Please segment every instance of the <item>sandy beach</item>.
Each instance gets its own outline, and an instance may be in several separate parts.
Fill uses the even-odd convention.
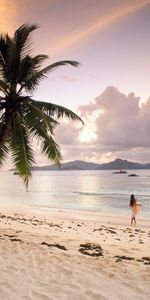
[[[150,290],[150,221],[139,219],[136,228],[129,225],[130,217],[120,217],[104,215],[98,213],[82,212],[62,210],[51,210],[47,215],[46,211],[21,210],[9,209],[5,207],[1,207],[0,212],[0,263],[1,267],[0,286],[0,291],[1,299],[5,300],[38,299],[42,300],[59,299],[90,299],[99,300],[110,299],[115,300],[120,299],[133,299],[140,300],[149,298]]]

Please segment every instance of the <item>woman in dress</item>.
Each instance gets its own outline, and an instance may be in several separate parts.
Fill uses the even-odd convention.
[[[137,199],[135,197],[133,193],[130,197],[130,201],[129,205],[131,209],[131,226],[133,223],[133,221],[135,225],[136,223],[136,215],[139,211],[139,206],[142,206],[137,203]]]

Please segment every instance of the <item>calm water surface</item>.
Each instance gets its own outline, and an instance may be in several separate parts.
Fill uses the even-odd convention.
[[[26,192],[25,188],[18,176],[11,173],[13,172],[0,172],[0,205],[3,206],[29,206],[41,208],[61,208],[104,212],[113,213],[129,213],[129,208],[128,206],[130,194],[134,193],[139,201],[142,205],[141,213],[143,216],[150,217],[150,170],[144,170],[128,171],[128,173],[135,173],[139,175],[139,177],[128,177],[128,174],[113,174],[113,171],[107,171],[38,171],[34,172],[29,187],[29,191]]]

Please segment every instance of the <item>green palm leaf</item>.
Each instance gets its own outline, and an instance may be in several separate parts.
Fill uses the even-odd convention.
[[[56,68],[61,66],[68,65],[68,64],[75,67],[78,67],[79,63],[75,61],[65,60],[64,61],[60,61],[50,65],[46,67],[39,71],[33,70],[33,72],[32,74],[21,87],[21,91],[24,87],[26,90],[27,91],[34,91],[37,87],[42,79],[45,78],[47,73],[54,70]]]
[[[5,144],[1,147],[0,148],[0,165],[2,166],[8,154],[9,150],[8,144],[6,141]]]
[[[32,62],[34,67],[34,69],[39,69],[37,68],[41,67],[41,65],[45,60],[49,58],[47,55],[43,54],[38,54],[40,55],[36,55],[36,56],[32,58]]]
[[[11,41],[8,35],[1,35],[0,38],[0,77],[1,79],[5,79],[7,82],[8,74],[8,68],[9,56],[8,54],[11,43]]]
[[[5,81],[1,80],[0,81],[0,91],[4,93],[5,95],[9,93],[8,92],[9,87],[7,83]]]
[[[20,66],[22,60],[25,56],[27,52],[30,45],[28,37],[32,31],[38,28],[36,25],[30,25],[24,24],[19,28],[17,29],[11,42],[12,42],[8,50],[9,50],[9,66],[8,64],[9,81],[13,81],[11,82],[16,83],[18,82],[18,78]]]
[[[28,93],[34,91],[45,76],[50,72],[61,66],[69,65],[76,67],[80,64],[76,61],[64,60],[53,63],[43,68],[42,64],[49,56],[42,54],[31,56],[30,47],[30,34],[39,26],[24,24],[18,28],[12,38],[7,34],[0,36],[0,164],[2,164],[6,157],[9,150],[11,150],[13,162],[20,176],[27,187],[31,173],[31,169],[34,162],[32,146],[31,142],[35,138],[41,141],[41,151],[51,160],[60,165],[61,155],[59,145],[53,140],[54,131],[58,124],[58,119],[65,117],[74,121],[79,121],[83,123],[82,119],[76,114],[70,110],[62,106],[42,101],[33,100]]]
[[[24,125],[19,122],[21,121],[16,119],[13,124],[13,125],[10,142],[10,146],[12,155],[12,159],[15,167],[20,176],[23,180],[27,188],[28,186],[29,179],[31,176],[31,169],[33,165],[33,163],[35,163],[33,156],[33,151],[30,145],[29,136],[27,131]]]
[[[51,135],[53,132],[54,127],[58,124],[57,123],[56,121],[45,114],[37,108],[33,106],[29,106],[33,108],[28,111],[25,118],[28,125],[28,127],[33,137],[38,138],[42,143],[42,153],[46,155],[49,159],[53,161],[57,164],[60,165],[61,156],[60,149],[58,145],[54,140]],[[38,111],[38,117],[36,114]],[[39,116],[39,112],[40,114],[40,119]],[[36,108],[35,110],[33,109]]]
[[[27,55],[21,60],[19,68],[18,77],[18,81],[17,81],[21,86],[20,90],[22,90],[23,86],[27,80],[28,79],[34,75],[32,74],[35,74],[41,65],[44,61],[44,60],[48,58],[48,56],[43,54],[41,54],[32,58],[31,56]]]
[[[50,132],[52,135],[55,128],[58,124],[58,122],[52,118],[53,117],[47,115],[47,114],[35,105],[37,104],[33,101],[31,100],[26,103],[25,102],[25,107],[24,109],[25,113],[25,117],[26,123],[29,127],[33,133],[36,132],[36,128],[39,127],[43,127],[46,132]]]
[[[23,24],[23,25],[19,27],[16,31],[14,35],[14,41],[15,45],[14,54],[14,59],[19,57],[21,55],[25,55],[29,44],[30,46],[28,36],[29,38],[30,33],[38,28],[38,26],[34,24],[32,25],[27,24]]]
[[[76,121],[80,121],[84,126],[84,123],[82,119],[76,114],[72,111],[62,106],[55,104],[42,101],[38,101],[34,100],[31,99],[31,103],[37,107],[41,110],[45,112],[47,115],[52,116],[57,118],[61,118],[66,117],[71,120]]]
[[[44,137],[42,144],[42,153],[47,155],[48,159],[52,160],[53,161],[59,166],[60,166],[60,161],[62,158],[60,151],[60,147],[59,146],[54,140],[51,136],[46,136],[48,135],[43,134],[43,139]]]

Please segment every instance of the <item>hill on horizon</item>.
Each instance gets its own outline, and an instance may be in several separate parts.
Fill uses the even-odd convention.
[[[117,158],[117,159],[108,163],[99,164],[97,163],[88,162],[80,160],[70,161],[71,162],[62,163],[60,168],[55,164],[47,166],[39,166],[33,167],[34,172],[35,171],[42,170],[51,170],[49,171],[56,170],[123,170],[146,169],[150,169],[150,163],[143,164],[136,162],[137,163],[133,162],[130,161]]]

